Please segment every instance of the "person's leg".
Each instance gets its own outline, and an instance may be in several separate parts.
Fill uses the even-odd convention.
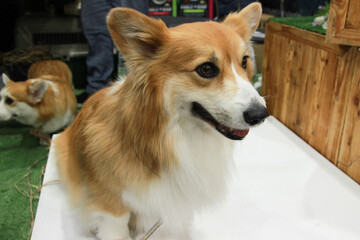
[[[132,8],[143,13],[144,14],[148,14],[148,7],[149,1],[147,0],[135,0],[137,1],[131,0],[115,0],[114,3],[114,7],[119,7],[119,6],[123,7]]]
[[[81,20],[84,34],[89,44],[89,51],[86,62],[87,66],[87,85],[85,91],[88,94],[92,94],[101,89],[109,85],[110,80],[110,76],[114,68],[113,43],[107,28],[106,21],[106,17],[112,6],[112,0],[83,0],[82,3],[81,16]]]

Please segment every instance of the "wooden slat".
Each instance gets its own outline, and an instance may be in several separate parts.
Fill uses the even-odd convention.
[[[320,113],[317,109],[319,108],[321,99],[318,97],[313,97],[319,95],[317,94],[321,89],[321,85],[319,80],[321,72],[319,71],[314,71],[315,65],[316,67],[324,67],[325,61],[319,61],[321,52],[316,48],[308,46],[309,55],[313,57],[308,59],[309,63],[309,66],[314,66],[310,68],[311,67],[306,68],[307,73],[304,84],[303,100],[300,105],[301,109],[299,115],[303,117],[303,119],[318,119]],[[306,125],[301,136],[303,139],[307,139],[307,142],[311,144],[315,142],[317,137],[315,133],[315,127],[316,121],[309,121]]]
[[[325,40],[325,36],[317,33],[304,30],[272,21],[267,23],[267,29],[269,29],[275,33],[288,38],[300,41],[316,48],[322,49],[333,53],[339,56],[342,56],[349,50],[350,46],[344,46],[336,44],[328,43]]]
[[[360,7],[360,1],[358,0],[350,0],[349,5],[348,12],[346,20],[345,27],[349,29],[355,29],[359,31],[360,29]]]
[[[359,7],[360,5],[359,0],[331,0],[330,7],[328,26],[326,37],[326,41],[330,43],[340,44],[345,45],[360,46],[360,24]]]
[[[331,0],[330,4],[329,17],[327,32],[327,37],[333,37],[344,29],[346,22],[346,16],[348,11],[349,5],[349,0]]]
[[[339,58],[339,62],[336,70],[336,74],[334,80],[334,86],[332,87],[332,91],[330,91],[332,101],[329,103],[332,108],[331,117],[331,121],[334,121],[334,119],[338,118],[341,124],[338,127],[342,137],[343,133],[344,134],[343,130],[346,122],[346,116],[348,109],[347,107],[350,96],[350,90],[353,86],[353,72],[355,68],[356,60],[358,53],[357,48],[353,47],[343,58]],[[339,160],[339,153],[341,149],[341,139],[337,133],[331,129],[329,129],[329,138],[334,140],[326,145],[326,152],[333,152],[332,156],[334,157],[333,161],[336,165]]]
[[[360,102],[360,52],[357,52],[355,60],[356,64],[353,71],[351,88],[349,97],[347,105],[348,109],[347,110],[345,122],[344,133],[342,139],[339,158],[337,166],[345,172],[351,177],[359,183],[360,183]]]

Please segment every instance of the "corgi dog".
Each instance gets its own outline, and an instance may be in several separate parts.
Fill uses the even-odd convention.
[[[249,50],[250,39],[259,24],[262,11],[260,3],[253,3],[238,13],[231,14],[221,23],[209,21],[185,24],[169,28],[161,21],[146,16],[132,9],[120,8],[112,9],[107,17],[108,28],[115,43],[124,56],[129,72],[122,84],[117,83],[92,95],[85,103],[73,123],[53,141],[59,174],[70,196],[72,206],[81,210],[84,229],[96,235],[97,239],[135,239],[148,231],[155,224],[161,221],[161,226],[152,234],[151,239],[190,239],[189,227],[192,217],[196,211],[218,203],[226,194],[227,181],[231,173],[235,140],[242,140],[248,133],[250,128],[259,124],[268,116],[264,99],[259,95],[250,82],[253,73]]]
[[[77,103],[76,98],[73,91],[72,74],[69,68],[64,62],[57,60],[47,60],[33,63],[28,70],[28,80],[20,82],[14,82],[5,74],[1,75],[5,85],[0,94],[0,121],[14,119],[23,124],[33,126],[40,134],[47,134],[57,132],[70,124],[73,120],[75,116]]]

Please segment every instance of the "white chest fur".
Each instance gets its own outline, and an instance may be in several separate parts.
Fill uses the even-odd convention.
[[[74,117],[69,107],[63,116],[58,116],[56,115],[54,116],[49,120],[41,127],[40,131],[44,133],[48,133],[55,132],[63,128],[68,125],[73,121]]]
[[[176,232],[176,228],[180,231],[183,226],[189,223],[195,211],[218,202],[222,198],[226,195],[226,182],[229,177],[229,173],[233,160],[233,142],[229,140],[214,130],[207,127],[198,128],[195,124],[187,124],[186,126],[180,127],[175,127],[171,130],[175,140],[175,150],[179,163],[175,170],[161,173],[160,179],[152,182],[146,192],[141,192],[131,188],[123,192],[123,200],[130,205],[138,213],[137,228],[143,230],[147,230],[160,219],[165,225],[170,226],[172,232]]]

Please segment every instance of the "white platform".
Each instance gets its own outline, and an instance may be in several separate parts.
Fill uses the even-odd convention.
[[[236,160],[237,166],[235,179],[231,186],[231,192],[227,201],[217,208],[197,215],[192,226],[193,240],[261,240],[265,239],[288,240],[360,240],[360,186],[343,173],[273,117],[269,117],[261,127],[251,130],[249,134],[239,145],[236,151]],[[41,194],[32,236],[32,240],[53,240],[92,239],[94,238],[81,236],[77,226],[78,222],[67,206],[61,183],[55,183],[44,187]],[[58,178],[51,148],[43,184]]]

